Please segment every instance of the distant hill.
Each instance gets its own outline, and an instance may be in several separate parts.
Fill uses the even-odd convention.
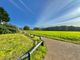
[[[54,27],[50,27],[42,28],[42,30],[51,31],[80,31],[80,27],[70,26],[52,26]]]

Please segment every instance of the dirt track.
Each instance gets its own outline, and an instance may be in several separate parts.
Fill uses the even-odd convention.
[[[47,51],[48,50],[44,60],[80,60],[80,45],[78,45],[70,43],[59,41],[46,38],[43,38],[47,47]]]

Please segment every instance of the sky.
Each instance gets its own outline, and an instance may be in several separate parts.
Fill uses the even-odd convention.
[[[75,26],[80,26],[80,0],[0,0],[0,7],[3,7],[8,13],[10,17],[10,22],[8,23],[15,25],[17,25],[19,27],[24,27],[25,25],[29,26],[33,28],[34,27],[43,27],[58,26],[62,25]]]

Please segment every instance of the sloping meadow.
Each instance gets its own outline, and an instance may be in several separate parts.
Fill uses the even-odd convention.
[[[33,45],[33,44],[32,40],[31,40],[26,36],[22,34],[4,34],[0,35],[0,60],[15,60],[20,56],[27,52]]]

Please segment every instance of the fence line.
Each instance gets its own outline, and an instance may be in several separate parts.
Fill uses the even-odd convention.
[[[18,60],[22,60],[26,58],[28,58],[28,60],[30,60],[30,57],[33,52],[41,45],[43,46],[44,44],[44,40],[43,42],[42,37],[38,36],[40,40],[42,41],[36,45],[36,46],[31,48],[28,52],[17,59]],[[38,35],[35,35],[33,36],[37,36]]]

